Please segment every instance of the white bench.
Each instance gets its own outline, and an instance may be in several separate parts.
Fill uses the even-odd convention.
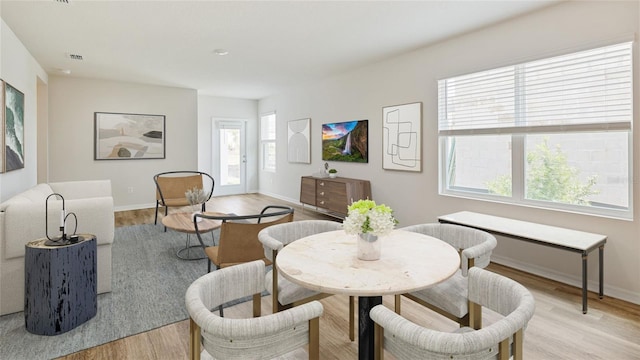
[[[595,249],[599,249],[599,297],[603,299],[603,270],[604,246],[607,239],[606,235],[585,232],[512,219],[466,211],[441,216],[438,218],[439,222],[461,225],[486,231],[495,234],[574,252],[582,253],[582,303],[583,313],[587,314],[587,262],[588,254]]]

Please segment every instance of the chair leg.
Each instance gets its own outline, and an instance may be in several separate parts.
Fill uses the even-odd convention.
[[[349,338],[352,343],[355,339],[355,305],[354,296],[349,296]]]
[[[476,330],[481,329],[482,327],[482,306],[473,302],[469,301],[468,308],[468,326]]]
[[[222,304],[218,306],[220,317],[224,317],[223,309],[223,305]]]
[[[374,359],[379,360],[384,360],[384,331],[383,327],[376,323],[374,323]]]
[[[189,355],[189,360],[200,360],[201,348],[200,346],[201,332],[199,325],[195,323],[195,322],[190,316],[190,332]]]
[[[168,206],[165,206],[165,212],[164,216],[166,217],[168,214]],[[164,228],[164,232],[168,231],[167,230],[166,225]]]
[[[400,296],[399,294],[394,296],[394,305],[395,309],[394,310],[396,314],[400,315],[401,313],[401,294]]]
[[[309,348],[308,346],[309,351],[308,358],[311,360],[319,360],[319,318],[317,317],[309,320]]]
[[[159,203],[158,202],[156,203],[155,214],[154,225],[156,225],[157,224],[158,212]]]
[[[515,360],[522,360],[523,358],[523,330],[521,327],[513,336],[512,352],[513,358]]]

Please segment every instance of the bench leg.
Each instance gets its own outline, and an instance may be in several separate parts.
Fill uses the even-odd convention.
[[[582,308],[583,314],[587,314],[587,260],[588,256],[585,252],[582,255]]]
[[[603,283],[604,261],[604,245],[599,246],[599,299],[603,299],[604,294]]]

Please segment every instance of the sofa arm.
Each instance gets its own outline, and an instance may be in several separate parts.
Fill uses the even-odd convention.
[[[4,228],[3,241],[5,259],[23,257],[25,252],[25,244],[37,239],[46,237],[45,220],[45,205],[43,201],[38,203],[14,203],[6,208],[4,214]],[[65,200],[65,206],[67,213],[74,212],[78,220],[78,233],[87,233],[96,235],[98,245],[112,243],[114,236],[114,218],[113,199],[109,197]],[[49,236],[53,237],[59,235],[61,201],[51,200],[49,206],[49,213],[47,217]],[[76,226],[72,216],[67,218],[67,231],[70,235]]]
[[[111,197],[112,195],[111,180],[91,180],[87,181],[78,181],[60,182],[48,183],[53,191],[62,195],[66,200],[91,198],[102,197]]]

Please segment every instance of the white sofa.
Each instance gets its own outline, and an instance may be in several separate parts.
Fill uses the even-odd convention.
[[[15,196],[0,204],[0,315],[23,311],[24,307],[24,297],[25,273],[24,266],[25,244],[31,241],[46,237],[45,226],[45,203],[48,196],[53,193],[59,193],[64,197],[66,213],[74,212],[77,217],[77,234],[85,233],[94,234],[97,239],[97,292],[102,293],[111,291],[111,249],[114,237],[114,208],[110,180],[92,180],[39,184]],[[60,224],[61,200],[56,195],[48,200],[48,232],[51,237],[60,235]],[[74,225],[73,215],[67,218],[67,233],[73,233]]]

